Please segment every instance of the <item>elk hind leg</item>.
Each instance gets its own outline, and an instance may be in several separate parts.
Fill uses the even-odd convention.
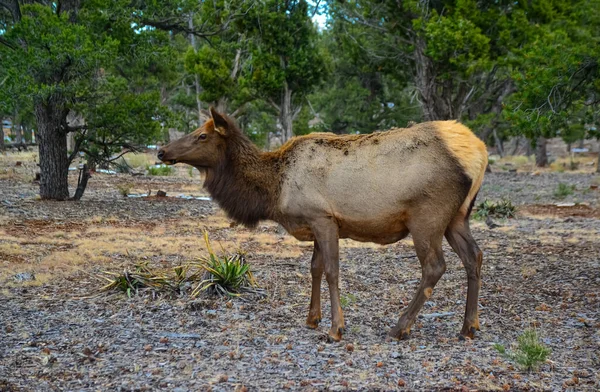
[[[399,319],[398,323],[389,333],[390,337],[396,339],[404,339],[408,337],[410,329],[423,305],[432,295],[434,287],[446,270],[446,266],[442,249],[442,234],[430,236],[426,237],[418,232],[413,231],[413,241],[415,245],[416,252],[421,264],[422,270],[422,278],[416,294],[408,306]]]
[[[481,271],[483,255],[477,244],[473,238],[469,226],[468,217],[457,215],[448,227],[445,234],[446,238],[453,249],[457,253],[463,264],[467,273],[468,283],[467,297],[464,321],[460,335],[464,337],[474,338],[475,331],[480,329],[478,314],[478,299],[481,282]]]

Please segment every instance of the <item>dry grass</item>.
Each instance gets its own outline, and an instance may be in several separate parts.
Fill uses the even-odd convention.
[[[535,171],[550,172],[590,173],[595,171],[597,158],[592,156],[586,156],[562,157],[556,158],[547,168],[538,168],[535,164],[535,156],[506,156],[501,158],[498,156],[489,157],[492,162],[492,170],[502,170],[517,169],[517,171],[531,172]]]
[[[136,169],[144,169],[150,165],[154,165],[155,161],[157,160],[155,154],[145,153],[130,153],[123,156],[128,165]]]

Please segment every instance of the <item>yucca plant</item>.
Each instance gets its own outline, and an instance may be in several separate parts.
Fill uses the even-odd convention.
[[[122,273],[106,272],[101,276],[110,283],[102,287],[102,291],[113,290],[120,291],[131,297],[143,289],[150,290],[154,293],[163,293],[179,295],[186,294],[188,289],[195,286],[190,296],[196,297],[202,292],[206,292],[229,296],[238,296],[244,293],[263,294],[258,287],[242,252],[227,256],[224,249],[220,257],[213,251],[208,237],[208,233],[205,229],[204,235],[208,256],[196,262],[191,262],[168,269],[151,269],[147,261],[138,263],[134,265],[133,271],[126,270]]]
[[[239,253],[232,255],[217,255],[212,248],[208,237],[208,233],[205,229],[204,234],[205,243],[208,252],[208,256],[200,260],[199,266],[205,271],[204,278],[192,292],[192,297],[198,296],[201,292],[206,291],[220,295],[235,296],[239,296],[242,292],[254,291],[257,285],[243,254]]]
[[[477,205],[476,211],[473,215],[473,218],[479,220],[485,220],[488,216],[497,218],[506,219],[515,217],[516,211],[516,206],[512,204],[511,200],[503,199],[497,203],[487,200]]]
[[[166,275],[156,271],[152,271],[149,267],[147,262],[137,263],[134,267],[134,271],[125,270],[122,274],[111,272],[104,272],[111,277],[103,276],[109,283],[100,289],[103,290],[117,290],[125,293],[131,298],[133,294],[138,294],[140,289],[149,288],[158,291],[175,291],[179,286],[173,284],[170,278]]]

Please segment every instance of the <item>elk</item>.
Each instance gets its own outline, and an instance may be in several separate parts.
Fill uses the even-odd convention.
[[[309,328],[317,328],[321,318],[320,288],[323,274],[329,286],[332,318],[328,337],[339,342],[344,330],[344,319],[340,303],[339,280],[339,239],[344,238],[380,244],[392,244],[411,234],[422,271],[422,278],[415,296],[389,333],[390,338],[402,339],[407,337],[418,313],[446,269],[442,247],[444,236],[461,260],[467,272],[468,286],[465,315],[461,335],[472,338],[479,327],[477,308],[481,277],[482,253],[469,231],[469,217],[488,162],[486,147],[468,128],[455,121],[435,121],[369,134],[343,136],[325,133],[316,133],[292,139],[276,151],[262,152],[242,133],[233,120],[211,108],[211,117],[199,129],[167,145],[158,152],[158,158],[167,164],[184,163],[206,171],[205,187],[231,219],[252,228],[261,220],[271,220],[279,223],[296,239],[315,243],[311,263],[312,286],[311,299],[306,323]]]

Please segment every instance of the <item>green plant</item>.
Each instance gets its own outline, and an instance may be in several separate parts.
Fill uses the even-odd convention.
[[[190,166],[189,165],[188,170],[189,177],[193,177],[193,173],[194,167],[192,166]]]
[[[488,159],[488,165],[493,165],[495,163],[495,159],[489,158]]]
[[[562,183],[559,183],[557,188],[554,193],[554,196],[559,199],[563,199],[568,196],[573,194],[576,187],[575,185],[570,185]]]
[[[351,293],[347,293],[349,294],[345,294],[341,295],[340,300],[342,308],[346,308],[351,305],[355,303],[357,299],[355,295]]]
[[[524,369],[529,371],[535,369],[545,362],[547,358],[550,354],[551,350],[543,344],[540,340],[536,330],[532,329],[528,329],[521,335],[517,338],[518,342],[514,351],[506,350],[504,345],[496,343],[493,346],[501,355],[516,363]]]
[[[196,297],[200,292],[205,291],[220,295],[234,296],[238,296],[245,291],[251,291],[256,286],[256,282],[245,259],[244,255],[239,253],[234,255],[217,255],[212,249],[208,236],[208,232],[204,230],[204,239],[209,255],[201,260],[200,267],[205,270],[204,280],[199,283],[192,293],[192,297]]]
[[[113,278],[103,277],[110,282],[100,290],[116,290],[127,294],[127,296],[131,298],[133,294],[138,294],[139,290],[143,288],[151,288],[160,289],[168,286],[170,288],[168,277],[164,275],[160,275],[155,273],[150,270],[147,263],[139,263],[135,265],[135,271],[130,271],[126,270],[121,274],[106,272],[107,275],[115,277]]]
[[[159,166],[147,166],[147,170],[149,175],[154,176],[168,176],[172,174],[174,169],[170,166],[162,165]]]
[[[132,188],[133,190],[133,185],[130,183],[124,183],[116,185],[119,192],[123,197],[127,197],[131,192]]]
[[[477,220],[483,220],[489,216],[492,217],[504,219],[513,218],[516,213],[516,206],[514,206],[510,200],[506,199],[502,199],[501,201],[495,203],[491,201],[487,200],[477,205],[475,213],[473,214],[473,218]]]
[[[256,282],[242,253],[238,253],[234,255],[220,256],[216,255],[211,248],[206,230],[204,236],[209,256],[196,262],[192,262],[177,266],[171,269],[151,269],[146,261],[135,264],[133,270],[126,270],[122,273],[106,272],[101,277],[109,283],[100,289],[104,291],[118,291],[124,293],[129,297],[139,294],[141,290],[151,290],[154,295],[164,293],[168,295],[178,295],[187,294],[188,289],[195,287],[191,292],[191,297],[196,297],[202,292],[208,292],[220,295],[238,296],[244,293],[263,294],[262,290],[258,288]]]

